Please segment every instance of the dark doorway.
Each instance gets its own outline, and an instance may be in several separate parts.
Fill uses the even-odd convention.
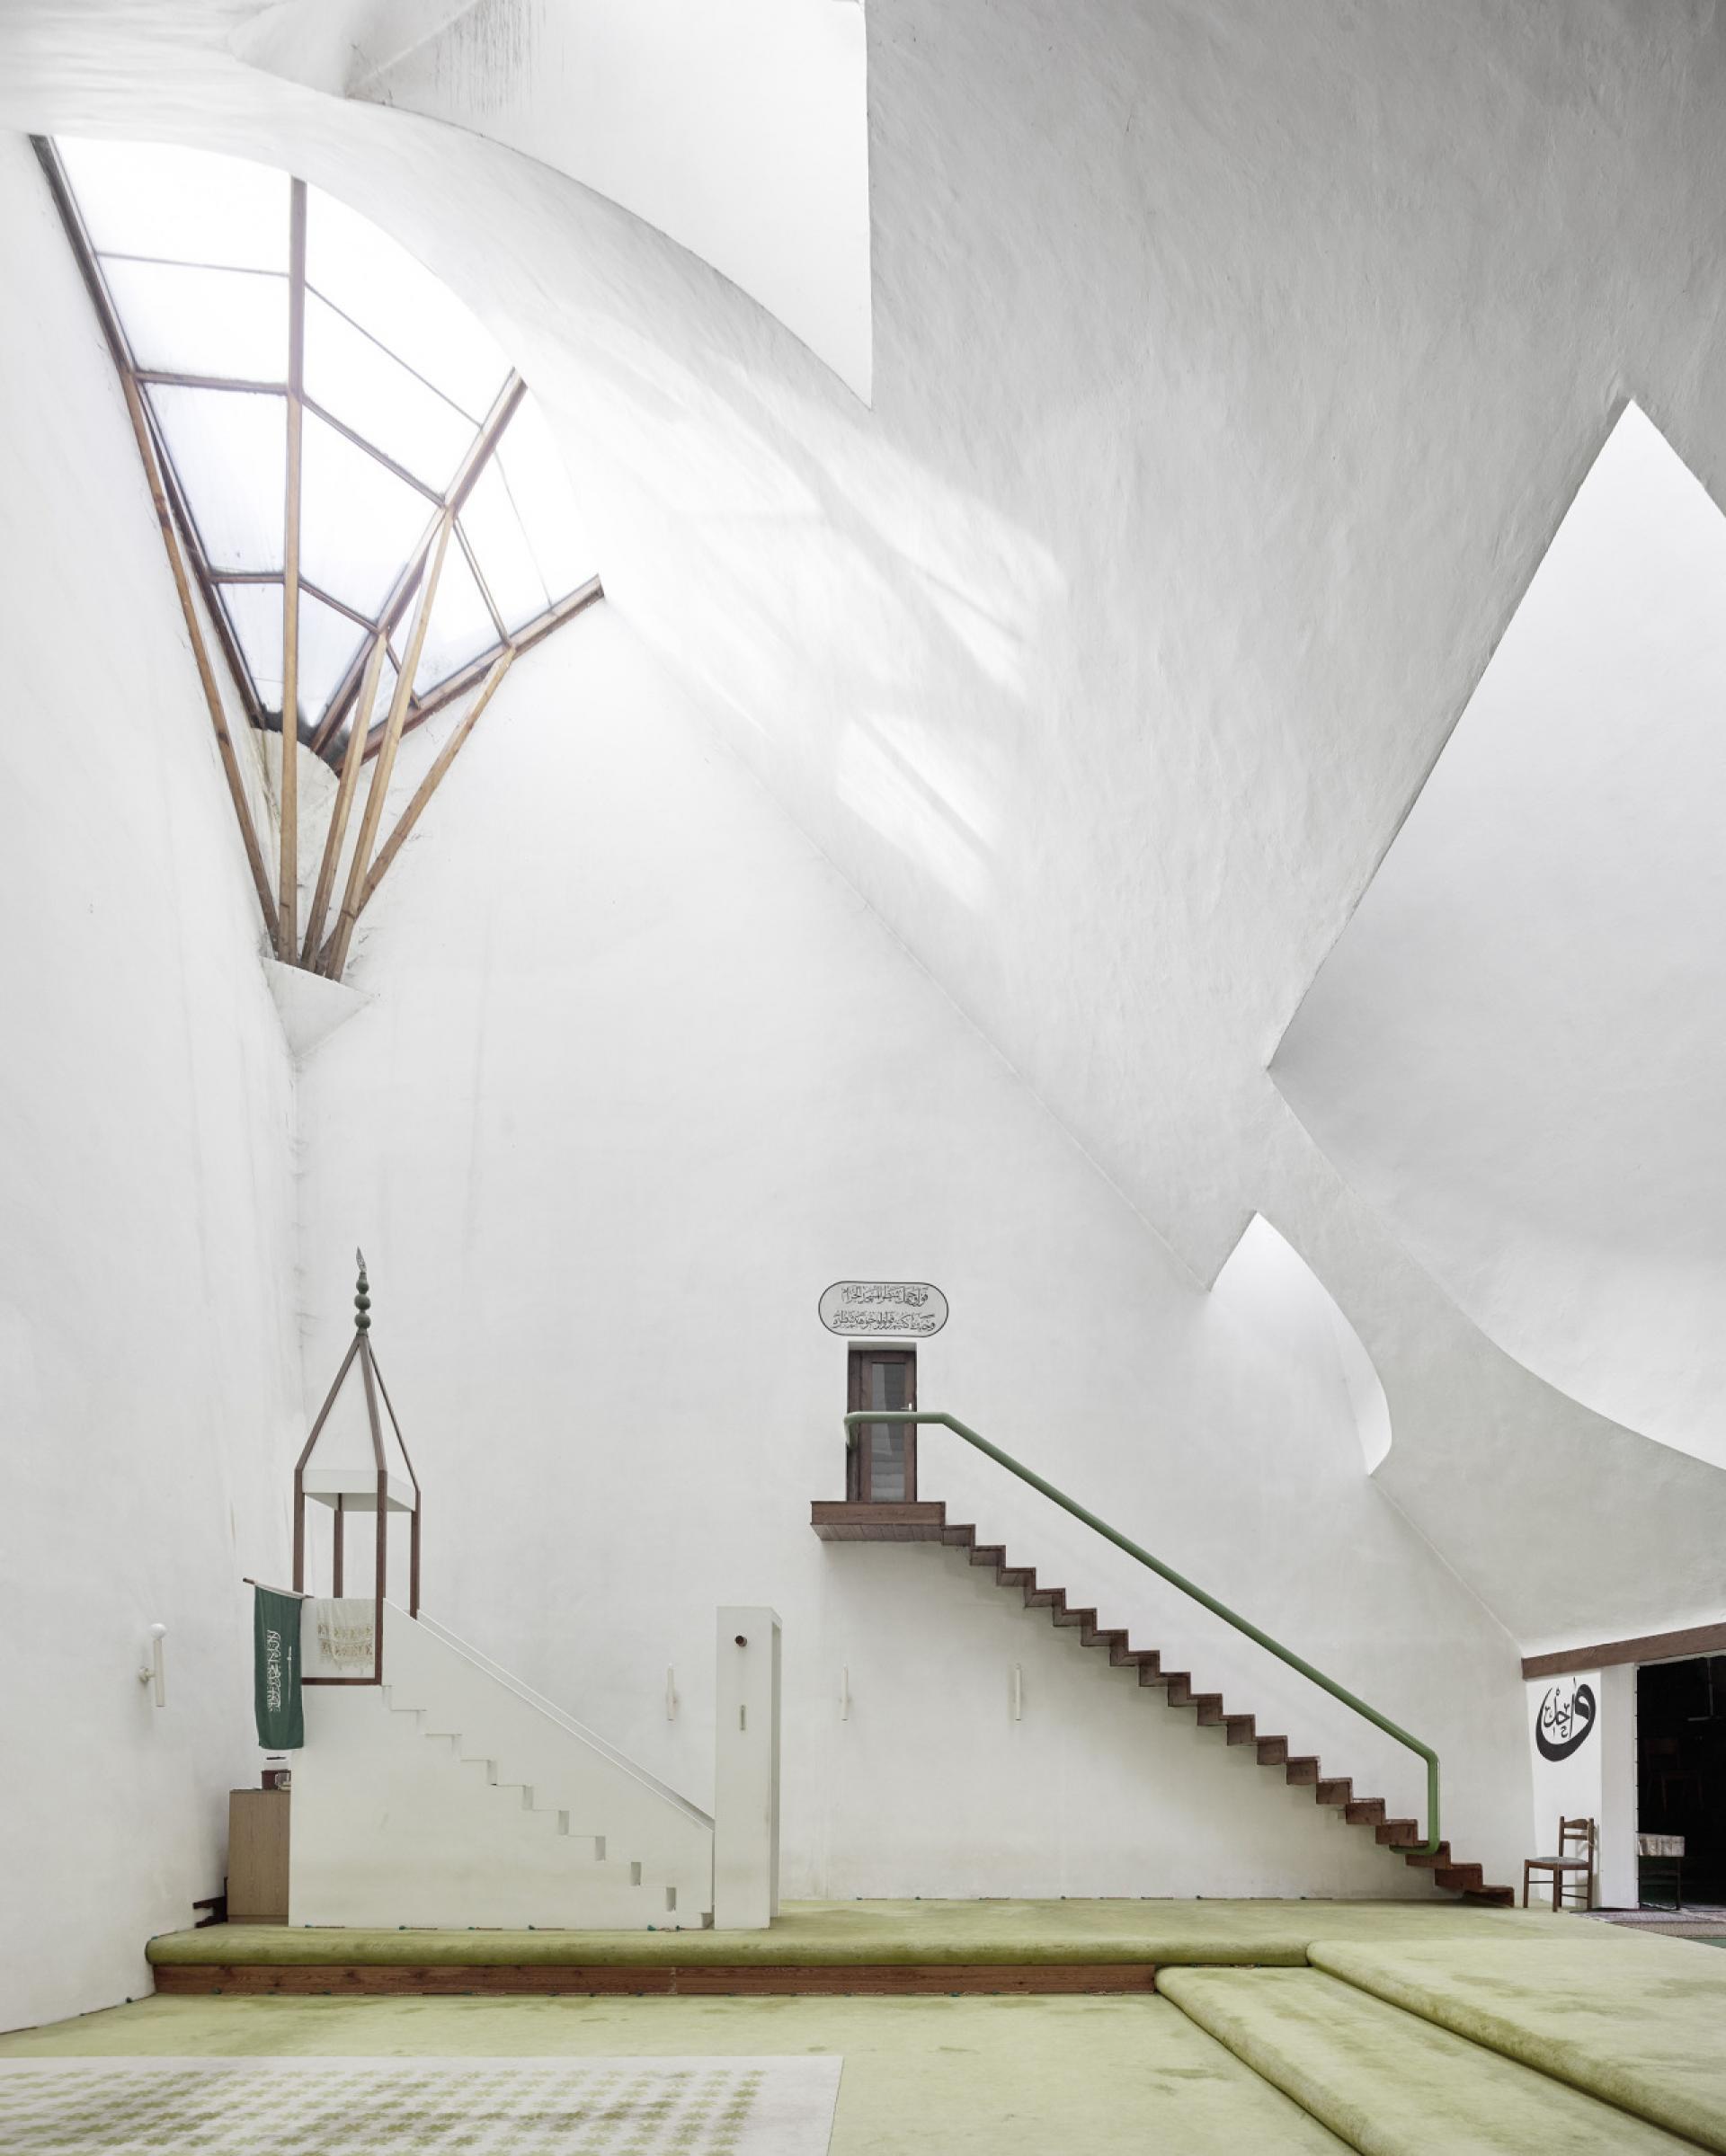
[[[1685,1837],[1681,1889],[1686,1903],[1726,1907],[1726,1655],[1641,1665],[1637,1673],[1639,1832]]]
[[[855,1426],[856,1441],[849,1454],[848,1497],[855,1503],[907,1503],[916,1499],[916,1429],[910,1424],[865,1423]],[[916,1360],[914,1349],[854,1348],[849,1353],[848,1409],[916,1409]]]

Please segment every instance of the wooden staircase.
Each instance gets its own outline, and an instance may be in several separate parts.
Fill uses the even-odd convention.
[[[1312,1788],[1316,1803],[1342,1812],[1348,1824],[1371,1829],[1377,1842],[1402,1851],[1407,1865],[1431,1871],[1437,1886],[1478,1903],[1509,1905],[1516,1898],[1511,1885],[1485,1883],[1481,1865],[1456,1861],[1446,1841],[1430,1853],[1412,1846],[1422,1841],[1417,1819],[1389,1816],[1384,1799],[1356,1795],[1352,1779],[1328,1774],[1316,1756],[1292,1754],[1286,1735],[1260,1734],[1254,1716],[1227,1711],[1222,1693],[1196,1690],[1190,1672],[1163,1670],[1158,1650],[1134,1647],[1125,1630],[1101,1625],[1096,1608],[1069,1607],[1064,1588],[1040,1584],[1035,1569],[1010,1563],[1004,1545],[979,1542],[974,1525],[948,1522],[944,1503],[887,1504],[815,1501],[812,1507],[812,1526],[819,1538],[832,1540],[935,1541],[966,1552],[971,1565],[992,1569],[1002,1589],[1019,1592],[1027,1608],[1047,1610],[1056,1628],[1076,1628],[1081,1645],[1106,1653],[1112,1666],[1136,1668],[1139,1687],[1161,1692],[1169,1708],[1193,1708],[1199,1726],[1223,1727],[1228,1745],[1252,1745],[1259,1767],[1280,1771],[1288,1785]]]

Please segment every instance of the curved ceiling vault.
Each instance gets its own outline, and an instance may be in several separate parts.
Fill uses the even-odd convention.
[[[865,26],[861,0],[731,0],[721,9],[693,0],[276,0],[234,33],[234,50],[251,64],[337,95],[401,108],[476,132],[560,170],[630,210],[707,262],[774,315],[867,404],[871,394],[870,243]]]
[[[1726,519],[1648,418],[1630,405],[1591,468],[1419,799],[1282,1041],[1270,1069],[1277,1085],[1321,1145],[1414,1255],[1490,1336],[1536,1374],[1601,1414],[1717,1465],[1726,1465],[1726,1333],[1719,1318],[1726,1287]]]

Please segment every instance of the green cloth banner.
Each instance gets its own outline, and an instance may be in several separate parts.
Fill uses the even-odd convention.
[[[269,1752],[302,1748],[304,1742],[299,1637],[302,1600],[260,1587],[254,1590],[254,1705],[258,1743]]]

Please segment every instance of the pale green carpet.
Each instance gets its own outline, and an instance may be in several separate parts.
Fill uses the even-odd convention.
[[[1447,1898],[1432,1902],[1211,1901],[876,1901],[789,1903],[766,1931],[389,1930],[227,1925],[161,1935],[147,1949],[153,1963],[436,1964],[609,1963],[613,1965],[889,1962],[1012,1964],[1036,1961],[1265,1962],[1301,1966],[1313,1938],[1383,1940],[1542,1937],[1554,1925],[1577,1927],[1577,1920],[1542,1912],[1464,1905]],[[1613,1940],[1609,1927],[1588,1925],[1586,1935]]]
[[[0,2146],[11,2156],[159,2156],[160,2151],[197,2152],[199,2156],[361,2156],[361,2152],[459,2151],[461,2156],[827,2156],[841,2063],[823,2057],[735,2059],[309,2058],[120,2058],[0,2062]]]
[[[1343,2156],[1343,2144],[1166,2001],[1148,1997],[954,1999],[191,1999],[156,1997],[43,2029],[0,2036],[0,2058],[98,2055],[609,2056],[843,2055],[831,2156]],[[421,2156],[411,2141],[397,2141],[393,2156]]]
[[[1506,1944],[1483,1938],[1460,1950],[1456,1942],[1320,1942],[1310,1952],[1315,1965],[1508,2056],[1538,2067],[1717,2151],[1726,2151],[1726,1965],[1717,1955],[1689,1942],[1578,1922],[1571,1931]],[[1594,1934],[1610,1932],[1614,1951],[1597,1956]]]
[[[1315,1969],[1187,1967],[1169,1972],[1165,1994],[1237,2055],[1366,2156],[1675,2156],[1693,2145],[1490,2051],[1486,2051]]]

